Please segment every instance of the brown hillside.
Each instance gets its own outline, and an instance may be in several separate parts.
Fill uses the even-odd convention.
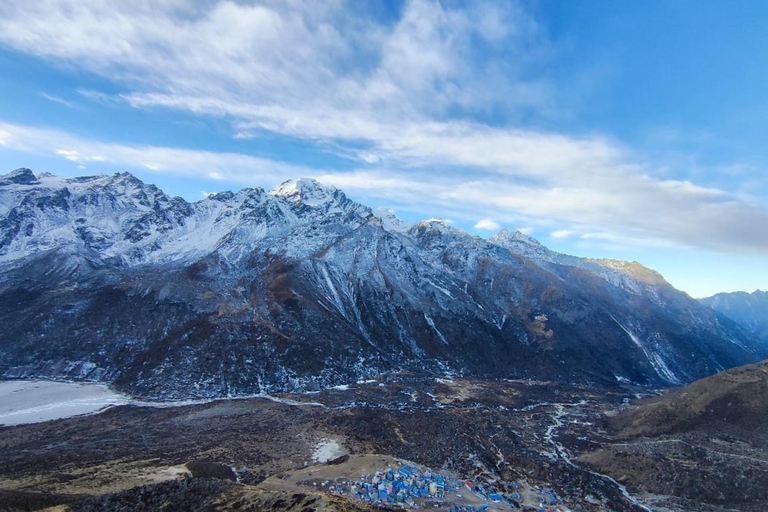
[[[757,434],[768,432],[768,360],[760,363],[738,367],[697,381],[688,386],[668,392],[662,396],[639,402],[638,406],[611,419],[610,424],[620,437],[629,438],[641,436],[654,437],[659,435],[680,433],[694,430],[720,432],[726,426]]]

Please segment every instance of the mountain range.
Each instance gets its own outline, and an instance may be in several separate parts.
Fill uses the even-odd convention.
[[[737,322],[749,332],[764,342],[768,343],[768,292],[757,290],[752,293],[741,292],[721,293],[700,300],[706,305]]]
[[[305,391],[366,379],[379,374],[399,371],[505,379],[531,379],[668,386],[686,383],[731,367],[768,358],[768,340],[668,284],[661,275],[635,262],[580,258],[551,251],[526,234],[504,230],[488,240],[459,231],[439,219],[405,224],[387,210],[374,210],[349,199],[342,191],[308,179],[290,180],[269,191],[258,188],[212,194],[194,204],[171,196],[127,173],[71,178],[19,169],[0,177],[0,375],[4,378],[38,377],[98,380],[147,398],[233,396],[289,390]]]

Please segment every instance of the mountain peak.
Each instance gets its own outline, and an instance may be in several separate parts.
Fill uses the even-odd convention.
[[[109,177],[109,178],[112,183],[119,184],[145,185],[141,180],[132,174],[126,171],[127,172],[122,172],[116,173]]]
[[[288,180],[282,183],[270,191],[269,194],[276,197],[291,198],[296,202],[301,202],[311,206],[315,206],[326,203],[331,200],[338,191],[335,187],[322,184],[314,179],[306,178]]]
[[[514,232],[507,229],[503,229],[488,240],[491,242],[500,245],[516,245],[521,244],[539,247],[543,247],[543,245],[534,238],[529,236],[518,230],[514,231]]]
[[[627,261],[603,258],[599,259],[591,258],[587,258],[587,261],[598,265],[602,267],[612,269],[643,283],[658,285],[666,284],[666,282],[661,274],[635,261]]]
[[[451,226],[451,221],[440,218],[431,218],[419,222],[414,227],[424,230],[428,230],[445,234],[451,234],[463,236],[467,235],[467,233]]]
[[[29,185],[38,183],[38,180],[34,174],[30,169],[26,168],[19,168],[7,174],[0,176],[0,181],[9,183],[20,184],[25,184]]]
[[[267,194],[259,188],[219,194],[195,203],[172,199],[126,174],[70,178],[39,178],[40,185],[4,184],[0,189],[0,279],[4,289],[53,290],[58,295],[34,292],[20,304],[12,292],[0,294],[0,324],[10,327],[0,363],[0,375],[119,379],[129,389],[171,397],[297,390],[418,367],[430,374],[447,372],[495,378],[508,376],[613,382],[619,377],[639,384],[664,385],[705,375],[720,367],[754,361],[768,350],[748,333],[724,322],[688,297],[627,278],[626,271],[642,277],[649,271],[633,263],[595,262],[550,251],[521,232],[502,231],[496,246],[434,218],[405,229],[391,212],[370,209],[313,180],[288,180]],[[12,180],[30,180],[29,170],[11,173]],[[94,356],[80,350],[86,345],[105,349]],[[161,343],[169,356],[160,357],[150,348]],[[27,370],[32,357],[45,365]],[[214,383],[207,376],[228,369]],[[102,333],[117,333],[105,344]],[[223,351],[220,339],[232,340]],[[180,326],[170,334],[164,325]],[[40,323],[41,314],[54,318]],[[84,304],[74,309],[61,304]]]
[[[380,220],[383,228],[388,231],[393,232],[406,233],[412,226],[412,224],[404,222],[397,218],[392,210],[381,207],[372,212],[374,216]]]

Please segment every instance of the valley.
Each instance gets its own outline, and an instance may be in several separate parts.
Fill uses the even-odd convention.
[[[0,177],[0,320],[6,328],[0,339],[0,376],[5,379],[62,379],[108,383],[128,395],[154,400],[203,399],[284,392],[307,392],[401,371],[440,376],[448,373],[476,379],[538,379],[585,385],[624,382],[653,388],[684,384],[724,369],[768,358],[768,345],[728,318],[671,286],[661,275],[635,262],[582,258],[553,252],[523,233],[503,230],[489,239],[472,236],[437,219],[405,224],[388,211],[375,210],[350,200],[342,191],[308,179],[289,180],[270,191],[257,188],[214,194],[192,204],[126,173],[67,178],[20,169]]]
[[[258,188],[212,194],[195,203],[172,197],[127,173],[69,178],[19,169],[0,178],[0,364],[0,495],[0,512],[64,512],[170,510],[368,511],[397,508],[472,512],[516,510],[531,512],[758,511],[768,498],[765,365],[751,366],[768,356],[758,323],[739,323],[710,304],[691,298],[639,263],[577,257],[554,252],[526,234],[504,230],[486,240],[434,219],[413,224],[349,200],[342,191],[308,179],[290,180],[268,192]]]
[[[163,504],[176,503],[174,510],[256,510],[271,509],[302,510],[310,500],[315,510],[368,510],[380,505],[328,490],[330,486],[410,463],[484,486],[486,501],[464,488],[457,505],[487,505],[495,510],[539,510],[548,492],[558,500],[544,510],[623,511],[754,510],[764,498],[768,468],[765,446],[750,444],[730,434],[715,438],[677,437],[630,440],[615,433],[612,421],[634,410],[637,398],[649,394],[644,389],[568,386],[546,381],[483,381],[449,378],[433,379],[411,374],[396,374],[310,394],[283,394],[274,397],[220,400],[202,404],[157,408],[121,405],[95,415],[0,429],[0,489],[6,502],[18,504],[5,510],[35,510],[24,504],[41,503],[60,506],[62,510],[99,510],[108,503],[110,510],[135,510],[145,500],[149,510],[159,510]],[[714,471],[727,476],[739,470],[752,490],[736,501],[733,495],[708,493],[715,484],[711,479]],[[507,498],[517,492],[522,500],[510,505],[488,501],[487,496],[495,492]],[[438,508],[449,509],[454,503],[437,500]],[[651,468],[636,461],[662,460]],[[424,502],[412,506],[431,508]],[[328,456],[317,458],[325,448]]]
[[[0,0],[0,512],[768,512],[768,284],[767,3],[758,1],[308,0]]]

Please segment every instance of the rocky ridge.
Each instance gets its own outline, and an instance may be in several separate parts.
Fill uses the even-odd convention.
[[[194,204],[172,197],[126,173],[64,179],[21,169],[0,178],[0,319],[7,327],[0,341],[0,374],[7,378],[45,377],[101,380],[143,397],[226,396],[327,387],[399,370],[493,378],[543,378],[571,382],[630,382],[650,386],[676,385],[767,356],[768,347],[730,320],[675,289],[658,274],[640,264],[580,258],[554,253],[523,233],[502,232],[487,241],[433,220],[406,225],[384,210],[374,211],[349,199],[342,191],[305,179],[288,181],[268,192],[260,188],[214,194]]]

